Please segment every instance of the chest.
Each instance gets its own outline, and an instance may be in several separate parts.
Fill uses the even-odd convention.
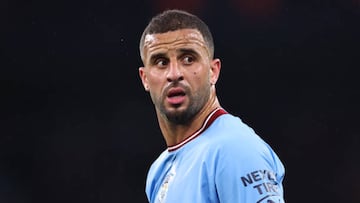
[[[153,183],[154,187],[151,191],[154,201],[159,203],[168,202],[174,203],[179,202],[215,202],[217,197],[215,183],[214,179],[215,175],[214,165],[212,155],[205,151],[189,151],[177,154],[175,158],[163,163],[163,167],[159,167],[160,172],[153,174],[159,174],[152,177],[149,177]]]

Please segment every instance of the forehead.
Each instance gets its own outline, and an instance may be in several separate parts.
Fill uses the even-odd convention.
[[[182,29],[180,30],[172,31],[164,33],[150,34],[149,34],[145,36],[144,45],[144,51],[145,55],[160,50],[165,50],[163,51],[184,47],[188,47],[197,49],[198,48],[206,49],[208,52],[206,44],[203,37],[200,32],[195,29]]]

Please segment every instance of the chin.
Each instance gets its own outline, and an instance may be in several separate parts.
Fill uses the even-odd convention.
[[[190,121],[193,116],[193,112],[190,112],[188,108],[172,108],[172,109],[167,111],[165,114],[168,120],[173,123],[176,124],[186,124]]]

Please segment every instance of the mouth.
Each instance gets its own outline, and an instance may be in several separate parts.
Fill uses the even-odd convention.
[[[174,97],[181,96],[185,96],[185,91],[181,88],[174,88],[170,89],[170,90],[167,95],[167,97]]]
[[[186,93],[185,92],[183,88],[177,87],[175,88],[171,88],[168,93],[167,96],[167,100],[170,104],[177,105],[178,105],[184,102]]]

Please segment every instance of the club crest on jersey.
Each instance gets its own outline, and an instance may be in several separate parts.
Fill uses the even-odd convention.
[[[161,203],[165,201],[169,186],[173,180],[176,174],[174,165],[167,174],[164,179],[157,195],[158,202]]]

